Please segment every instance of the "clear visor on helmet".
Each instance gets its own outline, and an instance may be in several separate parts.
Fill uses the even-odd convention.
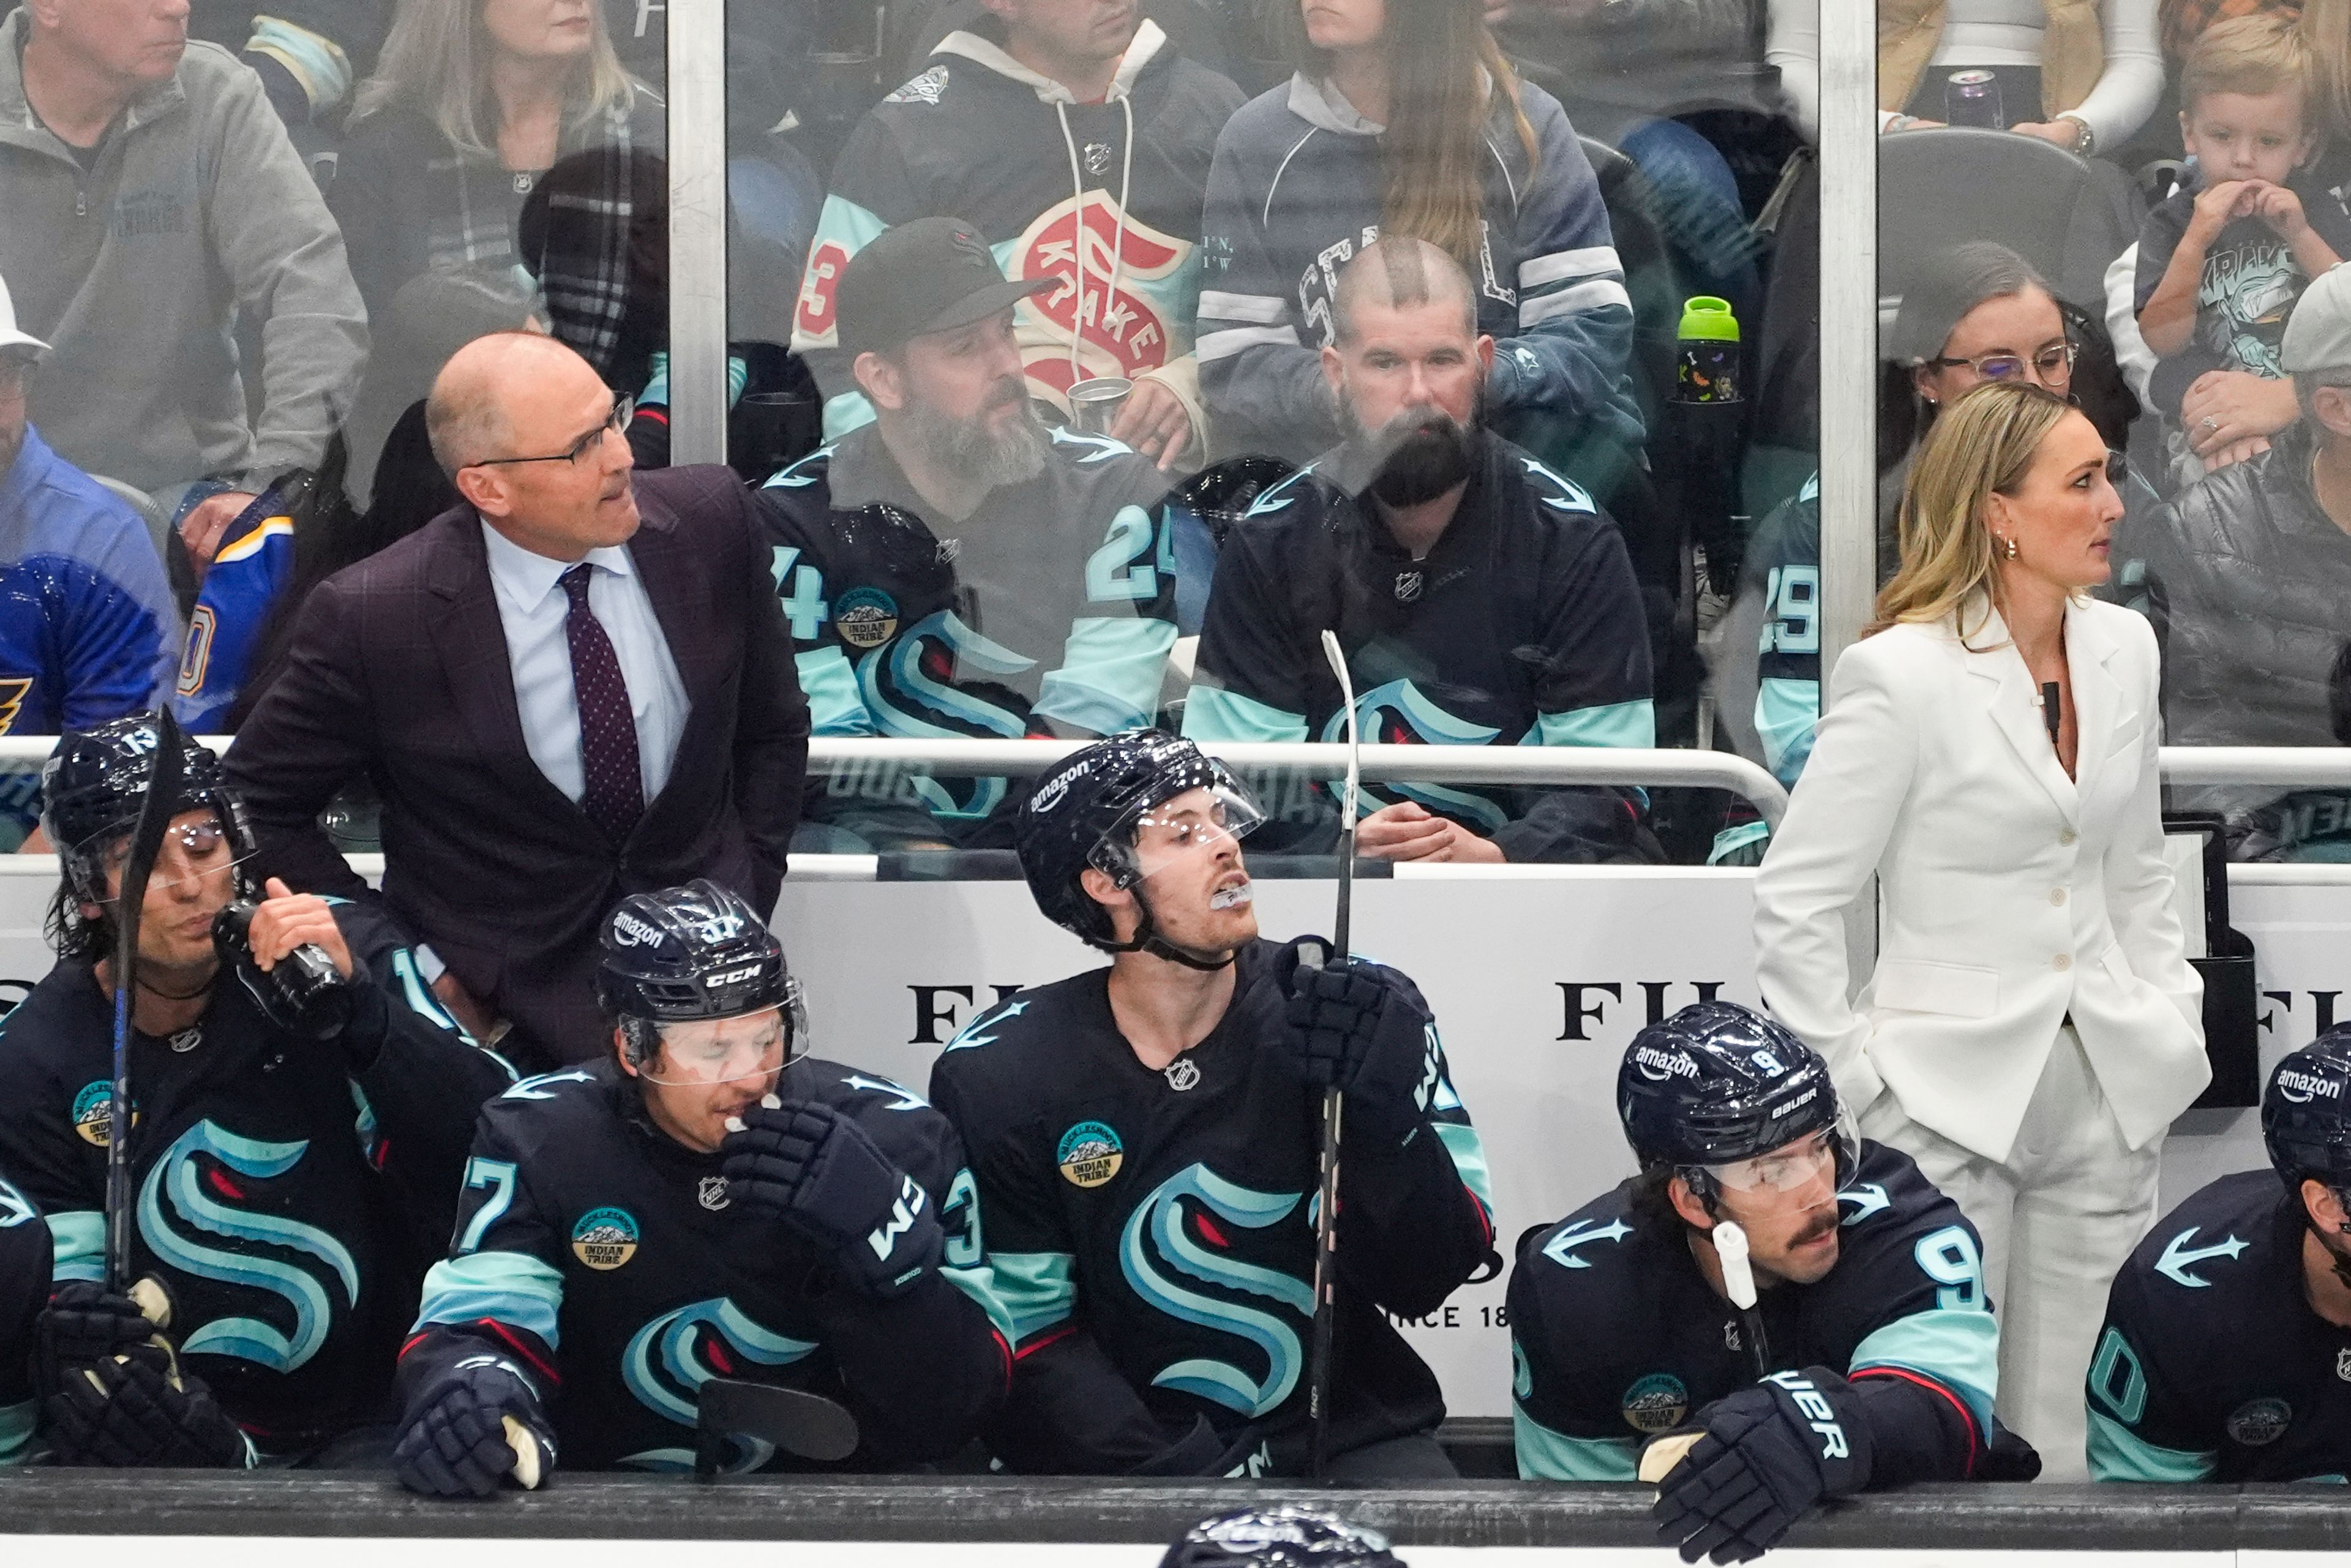
[[[772,1079],[786,1065],[809,1051],[809,1027],[799,980],[787,980],[787,998],[782,1005],[724,1019],[675,1020],[655,1023],[660,1046],[637,1065],[640,1075],[648,1082],[668,1087],[713,1087],[754,1079]]]
[[[1857,1152],[1845,1127],[1841,1123],[1821,1130],[1759,1156],[1702,1167],[1721,1188],[1761,1208],[1811,1207],[1834,1200],[1834,1193],[1857,1163]]]
[[[1089,861],[1127,886],[1138,880],[1186,870],[1206,872],[1263,821],[1262,814],[1245,791],[1228,779],[1223,778],[1140,809],[1123,817],[1105,833]],[[1220,885],[1210,895],[1226,906],[1249,901],[1248,881],[1235,856],[1228,886]]]
[[[248,841],[240,852],[239,838],[222,810],[211,805],[199,805],[176,813],[163,833],[147,884],[151,892],[215,878],[225,900],[235,887],[235,869],[254,852]],[[136,818],[88,841],[72,853],[88,879],[87,894],[110,905],[131,858]]]

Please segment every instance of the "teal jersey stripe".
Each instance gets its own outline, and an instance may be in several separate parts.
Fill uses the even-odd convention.
[[[872,404],[862,392],[851,392],[833,396],[825,402],[822,426],[822,438],[828,442],[835,441],[859,428],[873,422],[876,416]]]
[[[1876,1365],[1917,1372],[1945,1386],[1967,1404],[1981,1435],[1990,1434],[1998,1384],[1999,1337],[1996,1321],[1989,1311],[1980,1308],[1930,1308],[1887,1323],[1868,1335],[1855,1350],[1848,1371],[1849,1377]]]
[[[101,1213],[90,1211],[68,1211],[46,1216],[53,1243],[53,1277],[57,1281],[102,1281],[106,1222]]]
[[[1541,713],[1538,717],[1538,744],[1548,746],[1589,746],[1649,748],[1656,746],[1654,705],[1648,698],[1634,701],[1581,708],[1559,713]]]
[[[1436,1134],[1450,1156],[1464,1184],[1485,1206],[1490,1217],[1496,1211],[1489,1165],[1480,1136],[1473,1125],[1440,1121],[1434,1124]]]
[[[1017,1343],[1010,1308],[998,1296],[992,1268],[984,1262],[975,1266],[941,1266],[940,1271],[950,1283],[968,1296],[981,1308],[1008,1347]]]
[[[22,1402],[0,1406],[0,1467],[24,1464],[31,1458],[32,1443],[38,1414],[38,1401],[29,1398]]]
[[[1519,1477],[1531,1480],[1628,1482],[1637,1479],[1638,1439],[1633,1437],[1593,1439],[1570,1437],[1547,1428],[1529,1416],[1515,1399],[1511,1412]]]
[[[444,1260],[434,1265],[426,1277],[416,1328],[473,1322],[486,1317],[537,1335],[552,1350],[559,1345],[559,1313],[564,1293],[560,1271],[527,1254],[491,1250]]]
[[[1783,784],[1792,787],[1809,758],[1820,716],[1820,689],[1818,681],[1778,678],[1763,678],[1759,684],[1753,718],[1769,768]]]
[[[822,737],[872,737],[877,731],[872,716],[863,703],[856,674],[842,649],[833,646],[797,654],[795,662],[799,682],[810,707],[812,735]]]
[[[1185,706],[1183,734],[1192,739],[1281,743],[1304,741],[1310,728],[1303,715],[1291,713],[1226,688],[1196,683],[1191,689]]]
[[[1061,667],[1044,675],[1032,712],[1095,734],[1109,735],[1149,725],[1157,709],[1176,628],[1169,622],[1145,617],[1081,617],[1073,621]]]
[[[1710,848],[1708,859],[1708,865],[1719,864],[1728,857],[1750,844],[1769,839],[1769,826],[1760,821],[1721,830],[1717,835]]]
[[[2206,1480],[2217,1470],[2217,1454],[2175,1451],[2148,1443],[2094,1406],[2087,1411],[2088,1422],[2086,1450],[2089,1472],[2094,1482],[2188,1483]]]
[[[1072,1279],[1073,1257],[1066,1253],[1022,1253],[995,1252],[987,1258],[994,1275],[994,1292],[1009,1312],[1015,1346],[1065,1321],[1074,1309],[1076,1294]]]

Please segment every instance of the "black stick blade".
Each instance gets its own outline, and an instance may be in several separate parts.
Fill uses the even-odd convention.
[[[183,734],[167,706],[158,711],[156,755],[135,824],[113,908],[117,942],[113,970],[117,998],[105,1206],[105,1273],[109,1290],[122,1291],[129,1283],[131,1241],[130,1139],[134,1113],[129,1075],[130,1018],[133,1010],[143,901],[162,844],[182,789]]]
[[[855,1453],[861,1437],[854,1416],[839,1403],[811,1392],[734,1379],[715,1378],[702,1385],[699,1392],[696,1473],[706,1477],[716,1473],[727,1437],[743,1436],[768,1441],[782,1451],[814,1462],[838,1462]]]

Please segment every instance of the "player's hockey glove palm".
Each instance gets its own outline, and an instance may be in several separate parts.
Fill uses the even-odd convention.
[[[743,1127],[721,1144],[722,1167],[731,1199],[752,1212],[782,1222],[826,1250],[851,1285],[869,1295],[891,1299],[911,1290],[940,1259],[945,1240],[930,1199],[918,1182],[894,1166],[859,1126],[826,1105],[810,1101],[785,1101],[776,1107],[755,1106],[742,1114]]]
[[[1785,1372],[1714,1402],[1704,1413],[1705,1435],[1664,1479],[1653,1511],[1666,1542],[1677,1547],[1682,1560],[1691,1564],[1710,1554],[1715,1564],[1743,1563],[1761,1556],[1822,1500],[1849,1496],[1866,1486],[1871,1468],[1870,1432],[1856,1399],[1842,1376],[1813,1366],[1801,1373]]]
[[[162,1372],[171,1365],[171,1354],[147,1308],[128,1295],[109,1293],[96,1281],[70,1281],[59,1282],[36,1323],[36,1384],[44,1399],[59,1394],[72,1373],[126,1355]]]
[[[496,1490],[505,1478],[523,1468],[522,1483],[535,1486],[538,1474],[554,1465],[555,1448],[550,1429],[535,1391],[518,1371],[492,1356],[468,1358],[424,1387],[412,1403],[393,1452],[394,1469],[401,1482],[412,1490],[444,1497],[484,1497]],[[527,1459],[505,1423],[509,1416],[520,1425],[535,1450]]]
[[[242,1431],[221,1411],[203,1382],[191,1378],[175,1383],[162,1368],[146,1360],[117,1358],[73,1369],[45,1406],[46,1429],[59,1463],[73,1466],[199,1468],[245,1468],[252,1463],[252,1450]]]
[[[1315,1090],[1336,1087],[1348,1096],[1348,1131],[1403,1140],[1417,1124],[1425,1106],[1424,1087],[1432,1080],[1434,1065],[1426,1017],[1387,971],[1357,959],[1332,960],[1329,944],[1310,936],[1290,944],[1284,1028],[1277,1031],[1279,1045],[1296,1074]]]

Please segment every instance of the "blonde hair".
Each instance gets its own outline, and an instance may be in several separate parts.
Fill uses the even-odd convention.
[[[1928,431],[1907,480],[1897,516],[1901,567],[1880,591],[1865,638],[1898,623],[1952,622],[1962,641],[1971,633],[1960,619],[1979,597],[1989,610],[1998,600],[1998,566],[1987,515],[1991,494],[2014,495],[2028,473],[2044,439],[2074,409],[2069,402],[2028,382],[1995,382],[1981,384],[1948,405]]]
[[[2180,74],[2179,94],[2182,109],[2191,113],[2205,98],[2218,92],[2257,96],[2292,89],[2302,92],[2306,130],[2313,120],[2311,60],[2301,30],[2292,19],[2270,11],[2216,23],[2200,36],[2187,55]]]
[[[399,0],[396,17],[380,55],[377,68],[357,89],[351,119],[354,123],[392,108],[408,107],[430,120],[463,158],[496,160],[496,109],[491,94],[488,66],[494,47],[480,18],[484,0]],[[628,113],[639,86],[618,60],[600,3],[589,5],[592,39],[588,54],[576,65],[563,126],[567,140],[592,130],[608,116]]]
[[[2314,108],[2310,119],[2329,138],[2351,135],[2351,0],[2306,0],[2301,19],[2302,41],[2309,57],[2309,68]]]

